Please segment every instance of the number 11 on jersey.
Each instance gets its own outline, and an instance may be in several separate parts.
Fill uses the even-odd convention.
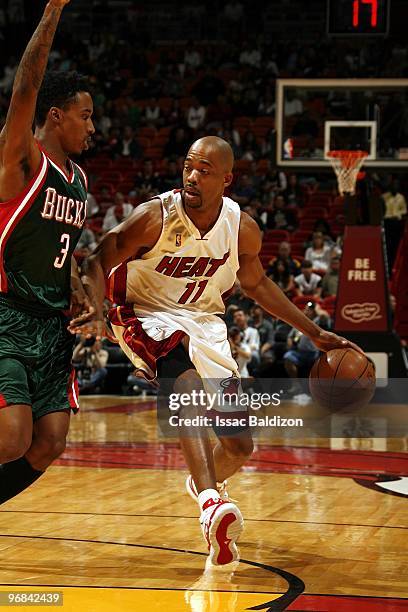
[[[189,283],[186,285],[186,289],[178,301],[178,303],[183,304],[188,303],[186,302],[192,303],[196,302],[202,294],[205,289],[206,285],[208,284],[208,280],[201,280],[203,281]],[[193,295],[192,300],[188,299]]]

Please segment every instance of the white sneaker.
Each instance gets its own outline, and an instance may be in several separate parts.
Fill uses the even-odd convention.
[[[190,495],[192,499],[198,503],[198,493],[193,479],[190,474],[186,479],[185,484],[186,491]],[[224,501],[231,501],[228,495],[227,490],[227,480],[224,480],[221,484],[217,483],[217,488],[220,498]]]
[[[205,502],[201,516],[200,521],[204,537],[208,545],[210,563],[213,565],[225,565],[235,561],[239,560],[239,553],[236,543],[243,529],[243,518],[240,511],[236,505],[218,498],[219,499],[210,499]]]

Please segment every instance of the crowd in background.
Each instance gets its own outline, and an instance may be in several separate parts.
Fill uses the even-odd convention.
[[[212,133],[229,140],[237,160],[236,178],[228,193],[256,222],[266,238],[273,232],[287,233],[288,239],[277,240],[271,253],[266,251],[261,258],[268,276],[317,323],[330,329],[341,257],[344,215],[336,198],[335,182],[319,176],[287,174],[275,166],[275,83],[277,77],[315,78],[408,77],[408,52],[405,45],[386,39],[365,40],[364,45],[324,37],[287,39],[281,35],[267,36],[256,19],[258,2],[227,1],[217,12],[217,36],[211,40],[212,4],[179,6],[180,17],[208,41],[177,40],[175,44],[153,42],[149,32],[149,8],[130,2],[118,20],[111,2],[95,1],[81,5],[84,12],[76,17],[78,26],[89,21],[90,27],[84,38],[83,28],[70,27],[58,35],[49,60],[51,69],[77,70],[89,76],[95,106],[94,121],[96,130],[91,147],[83,161],[91,179],[88,197],[88,219],[76,253],[79,261],[94,249],[103,234],[128,217],[137,205],[159,193],[181,186],[182,160],[193,140]],[[227,304],[226,319],[230,344],[243,377],[283,375],[293,379],[292,393],[299,392],[294,379],[305,374],[318,353],[308,339],[280,321],[275,321],[244,296],[237,284]],[[83,393],[106,389],[109,366],[124,372],[120,382],[130,390],[156,392],[144,381],[128,375],[131,369],[121,350],[104,340],[104,344],[80,337],[73,357],[80,373],[80,386]],[[0,6],[0,21],[8,38],[0,37],[0,120],[3,124],[18,62],[19,38],[24,22],[22,0],[10,0],[7,11]],[[407,208],[403,190],[392,175],[371,175],[371,187],[381,198],[385,223],[388,228],[391,267]],[[285,115],[292,118],[293,136],[313,123],[313,116],[303,100],[294,95],[286,100]],[[326,193],[322,214],[315,214],[313,224],[307,223],[306,210],[316,194]],[[408,125],[405,106],[394,100],[399,123]],[[291,253],[293,235],[302,233],[296,254]],[[396,147],[406,133],[397,134]],[[16,56],[8,51],[15,47]]]

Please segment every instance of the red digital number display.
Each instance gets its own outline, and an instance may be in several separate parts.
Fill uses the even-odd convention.
[[[327,0],[327,34],[334,36],[387,36],[389,29],[389,17],[391,0]]]
[[[354,29],[360,27],[360,15],[361,5],[371,5],[371,16],[370,21],[371,27],[376,28],[378,23],[378,0],[353,0],[353,12],[352,21]]]

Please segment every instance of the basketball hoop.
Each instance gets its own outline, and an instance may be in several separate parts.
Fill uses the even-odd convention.
[[[368,155],[368,152],[357,150],[333,150],[326,153],[337,177],[338,187],[340,195],[346,194],[355,194],[355,187],[359,172],[360,169]]]

